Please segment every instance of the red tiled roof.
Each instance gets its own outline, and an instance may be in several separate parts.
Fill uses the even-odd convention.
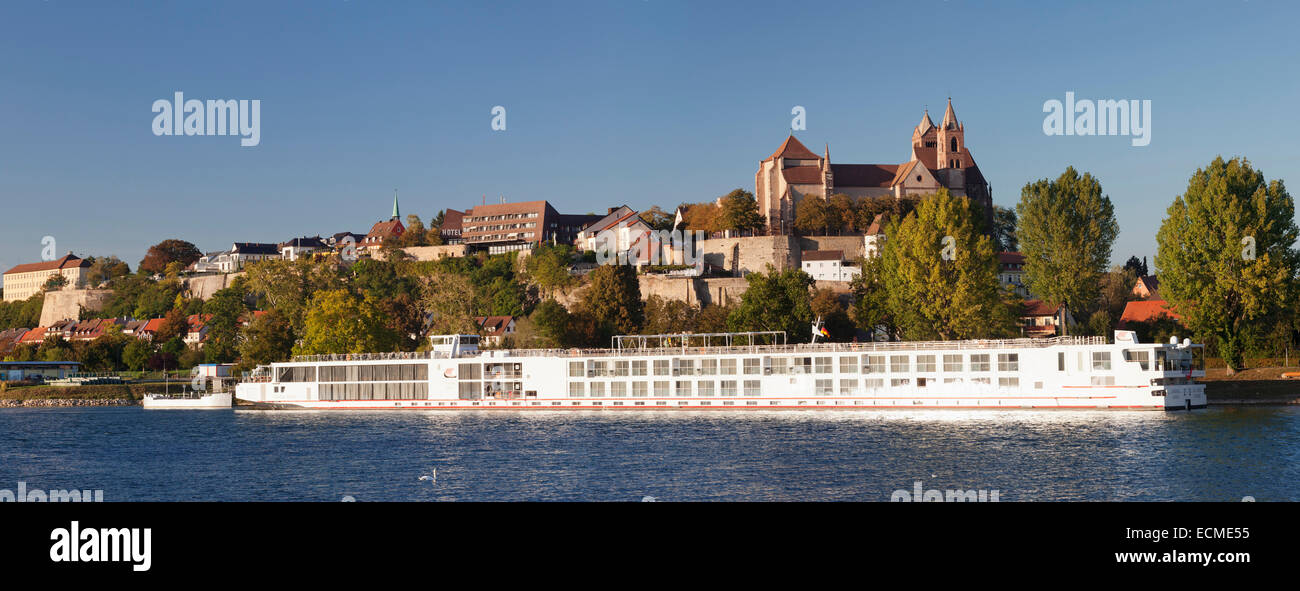
[[[36,327],[26,332],[19,340],[20,343],[40,343],[44,341],[47,329],[44,327]]]
[[[872,164],[832,164],[831,168],[834,176],[834,184],[838,187],[890,187],[900,165]]]
[[[769,161],[779,157],[790,159],[808,159],[815,160],[821,157],[813,153],[791,134],[776,151],[763,161]]]
[[[799,166],[782,169],[782,174],[788,184],[815,184],[820,185],[823,181],[823,176],[819,167],[815,166]]]
[[[386,238],[400,235],[406,230],[400,221],[394,219],[392,220],[378,222],[373,225],[365,240],[368,242],[377,241],[381,241]]]
[[[887,218],[887,213],[880,213],[875,216],[872,222],[865,232],[866,235],[878,235],[883,233],[883,226]]]
[[[148,320],[145,325],[138,331],[142,333],[148,332],[149,333],[156,333],[162,326],[166,318],[154,318]]]
[[[80,267],[89,267],[90,263],[71,254],[69,254],[57,260],[35,263],[21,264],[14,267],[4,273],[5,275],[12,274]]]
[[[1127,303],[1118,324],[1121,328],[1129,322],[1143,322],[1166,316],[1175,320],[1181,320],[1181,316],[1172,310],[1165,300],[1148,300],[1144,301],[1131,301]]]
[[[477,317],[476,322],[487,332],[486,336],[502,336],[506,334],[506,330],[513,319],[511,316],[491,316],[487,317]]]

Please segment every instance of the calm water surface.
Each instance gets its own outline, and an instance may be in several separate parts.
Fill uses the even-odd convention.
[[[51,409],[0,409],[0,489],[16,490],[19,480],[39,489],[103,489],[106,501],[337,501],[348,495],[359,501],[468,501],[571,500],[636,501],[650,495],[662,501],[729,500],[888,500],[895,489],[911,490],[918,479],[926,489],[997,489],[1002,500],[1171,500],[1238,501],[1247,494],[1261,501],[1300,501],[1300,407],[1219,407],[1190,413],[1055,411],[938,411],[530,413],[219,411],[146,411],[138,407]]]

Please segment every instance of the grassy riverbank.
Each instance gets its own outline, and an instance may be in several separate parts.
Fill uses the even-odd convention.
[[[1239,371],[1230,377],[1222,367],[1211,367],[1206,370],[1206,377],[1201,380],[1206,384],[1207,396],[1211,404],[1247,403],[1300,404],[1300,378],[1285,379],[1280,376],[1284,372],[1300,370],[1294,367],[1258,367]]]

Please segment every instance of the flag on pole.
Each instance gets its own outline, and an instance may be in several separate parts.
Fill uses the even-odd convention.
[[[831,336],[829,332],[823,327],[819,327],[819,333],[825,337],[829,338]]]

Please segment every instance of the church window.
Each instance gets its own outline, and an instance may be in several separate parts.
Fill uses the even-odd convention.
[[[957,151],[957,142],[956,138],[951,138],[950,141],[951,151]]]

